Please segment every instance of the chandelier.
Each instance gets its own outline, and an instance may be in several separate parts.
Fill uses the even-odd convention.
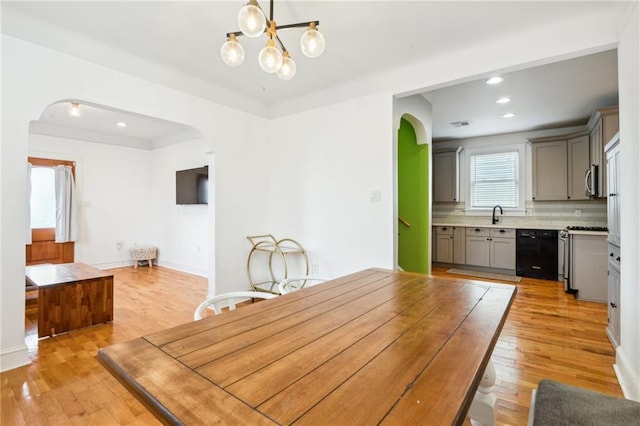
[[[251,0],[239,11],[237,20],[240,31],[227,33],[227,41],[222,45],[221,54],[223,61],[231,67],[239,66],[244,60],[245,53],[242,45],[238,42],[237,37],[244,36],[255,38],[264,34],[267,38],[266,46],[261,50],[258,59],[261,68],[268,73],[275,73],[281,80],[290,80],[296,74],[296,65],[278,35],[276,30],[307,27],[300,40],[300,47],[304,55],[311,58],[317,57],[324,51],[325,45],[324,37],[318,29],[319,21],[312,21],[278,26],[274,20],[273,13],[274,9],[273,0],[270,0],[269,20],[256,0]]]

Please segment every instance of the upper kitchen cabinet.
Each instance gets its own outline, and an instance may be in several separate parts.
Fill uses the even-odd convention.
[[[567,186],[567,139],[542,138],[530,139],[532,143],[532,199],[535,201],[558,200],[566,200],[568,195]]]
[[[566,135],[548,137],[532,138],[528,140],[532,145],[532,200],[538,201],[583,200],[606,197],[607,167],[604,146],[618,131],[618,106],[597,109],[592,115],[585,130]]]
[[[588,135],[581,135],[567,139],[567,199],[574,200],[588,200],[590,197],[585,188],[585,179],[590,171],[590,139]]]
[[[618,106],[597,109],[592,115],[587,125],[589,133],[590,149],[590,164],[594,165],[597,175],[594,181],[594,186],[593,197],[602,198],[607,198],[606,190],[607,186],[606,182],[607,178],[606,161],[604,150],[605,145],[619,131],[619,110]]]
[[[463,149],[461,148],[446,150],[434,150],[433,155],[433,202],[456,202],[460,201],[459,192],[459,183],[460,153]]]

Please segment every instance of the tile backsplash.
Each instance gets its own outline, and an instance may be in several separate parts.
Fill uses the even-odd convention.
[[[605,198],[600,200],[570,201],[527,201],[525,205],[526,211],[525,216],[500,216],[500,224],[519,227],[536,226],[546,226],[559,229],[569,225],[578,226],[607,226],[607,203]],[[449,224],[480,225],[491,225],[491,211],[485,216],[465,216],[464,202],[459,203],[434,203],[432,207],[432,220],[434,224],[443,223]]]

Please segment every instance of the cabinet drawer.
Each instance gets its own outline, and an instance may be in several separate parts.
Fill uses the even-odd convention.
[[[467,227],[466,230],[466,236],[489,236],[490,234],[490,228],[472,227]]]
[[[515,233],[516,235],[515,229],[499,228],[495,228],[490,229],[490,236],[495,237],[508,238],[515,239]]]
[[[453,233],[454,227],[448,226],[438,226],[436,229],[436,235],[453,235]]]

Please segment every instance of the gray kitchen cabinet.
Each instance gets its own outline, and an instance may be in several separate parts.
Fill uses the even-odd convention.
[[[607,178],[606,182],[607,186],[606,194],[607,194],[608,260],[607,270],[608,278],[607,282],[608,286],[607,302],[608,306],[608,317],[607,334],[613,346],[617,347],[620,343],[620,248],[620,236],[621,232],[620,225],[620,158],[621,154],[619,134],[617,133],[605,147]]]
[[[436,229],[436,255],[435,260],[439,263],[453,263],[453,253],[454,249],[453,238],[453,227],[448,227],[438,226]]]
[[[472,227],[466,227],[466,247],[465,247],[466,263],[468,265],[482,266],[489,267],[490,263],[490,256],[489,237],[490,231],[488,228]]]
[[[465,264],[465,227],[440,226],[436,228],[436,252],[435,261],[439,263],[444,263]]]
[[[433,156],[433,202],[456,202],[460,201],[459,192],[459,159],[461,148],[442,151],[434,151]]]
[[[620,157],[620,152],[619,135],[618,134],[607,144],[606,157],[607,170],[608,174],[607,181],[607,215],[608,241],[613,244],[620,246]]]
[[[590,198],[585,189],[585,176],[590,167],[590,140],[588,135],[581,135],[567,140],[567,157],[568,161],[567,180],[567,199],[574,200],[587,200]]]
[[[545,142],[535,143],[532,144],[532,200],[536,201],[557,200],[566,200],[568,195],[567,186],[567,143],[566,139],[559,139]]]
[[[590,148],[590,164],[596,165],[598,169],[597,190],[597,197],[602,198],[607,197],[606,188],[607,190],[607,179],[608,175],[605,151],[605,144],[612,139],[619,129],[619,108],[615,106],[598,109],[593,113],[587,125],[589,130]]]
[[[454,227],[453,240],[453,264],[466,264],[466,236],[464,227]]]
[[[515,270],[516,264],[516,250],[515,229],[490,229],[490,267],[504,269]]]
[[[619,248],[609,244],[608,281],[608,323],[606,331],[609,338],[613,346],[616,347],[620,344],[620,255]]]
[[[514,229],[502,229],[476,228],[468,227],[466,231],[466,265],[480,266],[503,269],[515,270],[515,257],[516,249]]]

